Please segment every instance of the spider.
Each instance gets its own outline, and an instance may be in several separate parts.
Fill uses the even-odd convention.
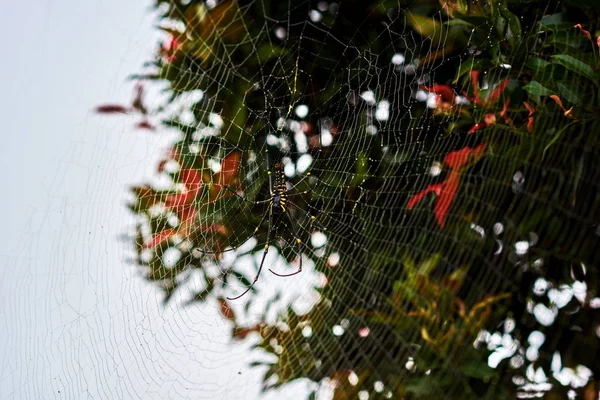
[[[276,272],[269,268],[270,272],[279,277],[287,277],[295,275],[302,272],[302,258],[301,254],[303,246],[303,241],[299,238],[301,229],[300,226],[289,212],[289,206],[296,207],[299,211],[303,212],[310,218],[311,222],[316,222],[323,230],[327,230],[317,221],[315,216],[311,215],[288,200],[308,193],[313,187],[302,192],[290,193],[288,192],[294,189],[305,179],[310,176],[310,172],[290,189],[287,188],[286,183],[283,166],[281,163],[275,163],[273,173],[268,170],[269,181],[270,197],[266,199],[252,202],[224,184],[224,188],[251,205],[268,204],[268,205],[259,223],[252,234],[248,238],[238,245],[234,246],[227,250],[214,252],[200,251],[205,254],[219,254],[237,249],[242,244],[254,237],[259,231],[261,226],[268,217],[268,227],[267,238],[262,257],[257,273],[253,281],[245,291],[239,295],[234,297],[226,297],[230,300],[235,300],[240,298],[250,291],[258,280],[268,252],[272,235],[277,229],[277,223],[281,216],[285,215],[291,227],[298,226],[297,233],[294,234],[294,239],[297,246],[297,250],[299,257],[299,266],[296,271],[288,274],[281,274]],[[274,181],[271,180],[274,174]],[[264,152],[268,153],[268,149]]]

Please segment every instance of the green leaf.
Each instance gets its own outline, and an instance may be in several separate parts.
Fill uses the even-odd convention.
[[[232,271],[232,274],[241,282],[243,286],[249,287],[251,285],[251,281],[244,275],[238,272],[234,271]]]
[[[432,376],[418,377],[420,378],[411,379],[405,386],[408,391],[418,396],[426,396],[431,395],[435,393],[439,393],[440,389],[439,381]]]
[[[492,377],[496,375],[497,371],[486,364],[478,361],[474,361],[469,363],[460,365],[458,369],[463,373],[468,376],[473,378],[482,379],[487,379]]]
[[[581,47],[588,41],[582,36],[574,36],[571,32],[565,31],[560,31],[550,35],[544,42],[545,47],[551,46],[560,47],[559,45],[565,45],[561,48],[571,47],[576,49]]]
[[[404,267],[407,273],[412,273],[416,271],[416,266],[414,260],[407,254],[405,254],[402,258],[402,264]],[[403,282],[403,278],[399,281]]]
[[[543,150],[542,155],[544,157],[547,150],[555,144],[560,138],[565,131],[577,121],[572,121],[572,122],[568,124],[559,131],[559,132],[555,133],[551,140],[546,145]]]
[[[543,86],[543,85],[536,81],[532,81],[523,87],[524,91],[525,89],[529,94],[539,96],[548,96],[554,94],[554,92],[547,88]]]
[[[277,373],[279,369],[279,366],[276,364],[272,364],[272,365],[265,373],[263,377],[263,382],[265,382],[270,379],[269,378]]]
[[[169,34],[174,37],[178,38],[184,35],[183,33],[176,29],[171,28],[167,27],[158,26],[158,29],[163,31]]]
[[[420,263],[419,268],[418,267],[419,273],[420,273],[426,276],[429,276],[438,265],[440,260],[441,260],[441,255],[438,253],[434,254],[434,255]]]
[[[410,12],[407,12],[406,17],[408,25],[414,29],[418,33],[424,37],[429,38],[432,42],[435,47],[445,39],[444,33],[446,30],[438,20],[422,15]]]
[[[561,97],[570,103],[577,105],[583,104],[584,93],[582,89],[576,85],[569,82],[562,81],[558,81],[556,84],[558,88]]]
[[[595,82],[598,77],[592,68],[587,64],[571,56],[564,54],[560,54],[551,56],[553,60],[562,65],[566,68]]]
[[[505,32],[505,37],[508,41],[513,47],[519,45],[522,36],[522,32],[520,22],[518,17],[514,14],[507,10],[502,10],[501,12],[502,16],[506,19],[508,24],[507,28]]]
[[[470,22],[463,19],[458,18],[454,18],[444,23],[444,25],[451,26],[462,26],[470,28],[474,28],[476,26]]]
[[[571,28],[573,23],[568,20],[565,20],[566,16],[562,13],[556,13],[543,17],[538,24],[539,30],[552,29],[556,30],[560,29]]]
[[[253,361],[249,363],[249,367],[253,368],[256,367],[268,366],[275,365],[272,363],[265,362],[259,361]]]
[[[205,295],[207,295],[211,293],[215,286],[215,280],[214,278],[206,277],[206,284],[204,288],[203,293]]]
[[[491,68],[493,65],[491,61],[487,59],[479,59],[475,60],[473,59],[469,59],[460,65],[455,78],[453,81],[454,84],[457,84],[461,77],[465,74],[475,70],[485,70]]]
[[[444,25],[451,26],[463,26],[472,28],[483,27],[488,24],[488,19],[483,17],[473,16],[461,16],[460,18],[456,17],[453,18],[444,23]]]
[[[541,58],[537,57],[529,57],[525,63],[525,66],[538,72],[546,68],[546,67],[551,64],[547,61]]]
[[[369,160],[365,152],[361,152],[358,156],[356,161],[355,168],[355,173],[350,184],[351,187],[356,187],[362,183],[366,180],[368,176]]]
[[[271,44],[264,44],[258,48],[256,54],[260,65],[264,64],[270,60],[276,58],[281,58],[288,53],[284,48]]]

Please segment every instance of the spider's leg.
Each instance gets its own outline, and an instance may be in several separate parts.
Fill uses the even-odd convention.
[[[312,191],[313,188],[312,187],[302,192],[292,193],[294,194],[286,194],[287,199],[288,198],[291,198],[301,196],[307,194]]]
[[[313,191],[315,187],[319,184],[319,183],[318,179],[314,186],[309,186],[309,188],[303,191],[298,192],[290,194],[286,194],[287,197],[291,198],[301,196]],[[294,185],[288,190],[286,191],[288,192],[294,189],[303,181],[310,175],[310,171],[307,175]]]
[[[302,248],[303,244],[300,238],[299,238],[301,230],[301,226],[295,222],[289,212],[285,212],[285,213],[293,228],[294,224],[298,226],[298,230],[295,236],[295,238],[298,250],[299,262],[299,266],[298,270],[292,273],[286,274],[280,274],[276,272],[269,268],[269,271],[275,275],[281,277],[287,277],[295,275],[302,271]]]
[[[296,189],[297,185],[298,186],[304,181],[311,176],[311,173],[309,172],[301,179],[289,189],[287,190],[290,191]],[[308,191],[310,191],[317,185],[319,181],[317,179],[317,183],[313,186],[310,186],[308,190],[307,188],[307,191],[301,192],[296,193],[296,194],[300,194],[305,193]]]
[[[252,283],[244,292],[237,296],[233,297],[227,297],[228,300],[235,300],[240,298],[245,295],[249,291],[250,291],[255,284],[258,280],[268,252],[269,248],[269,244],[271,236],[272,230],[274,229],[273,224],[273,218],[272,205],[269,208],[269,229],[267,235],[267,241],[265,245],[263,254],[262,258],[257,274],[254,279]]]
[[[320,223],[316,217],[317,216],[312,215],[308,212],[296,205],[292,202],[289,202],[288,205],[290,205],[294,207],[298,210],[303,213],[308,217],[309,217],[312,222],[318,226],[323,230],[327,230],[327,229],[324,225]],[[288,199],[291,195],[287,195]]]
[[[206,254],[220,254],[236,250],[239,247],[255,236],[258,232],[260,227],[263,223],[265,221],[266,217],[269,212],[265,212],[262,217],[259,223],[253,232],[249,237],[239,244],[228,249],[223,251],[204,251],[200,249],[198,249],[201,253]],[[271,224],[269,224],[269,229],[271,228]],[[269,207],[270,211],[271,207]]]
[[[273,192],[272,177],[272,173],[270,169],[269,156],[268,149],[269,148],[265,149],[265,159],[267,166],[267,170],[269,185],[269,193],[272,194]]]

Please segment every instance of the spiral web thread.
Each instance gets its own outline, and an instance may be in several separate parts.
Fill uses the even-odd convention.
[[[268,244],[272,247],[254,291],[229,304],[244,326],[279,321],[285,332],[288,302],[299,315],[307,313],[335,323],[329,334],[311,332],[306,323],[301,334],[270,342],[273,354],[288,357],[277,374],[267,379],[267,386],[284,379],[284,369],[291,376],[305,377],[314,372],[315,364],[342,365],[361,364],[365,371],[378,371],[378,362],[396,363],[399,376],[409,376],[414,370],[413,356],[426,342],[417,329],[410,336],[372,323],[370,310],[377,309],[396,281],[409,279],[406,254],[420,261],[434,259],[440,248],[446,249],[442,261],[436,260],[431,282],[446,282],[459,267],[477,262],[466,278],[471,290],[462,300],[471,306],[489,294],[501,294],[515,287],[514,265],[539,263],[540,258],[528,260],[528,249],[538,242],[535,225],[526,232],[511,229],[537,205],[549,206],[572,223],[565,227],[565,241],[576,246],[578,228],[598,221],[596,207],[589,204],[585,214],[573,215],[535,189],[547,182],[564,182],[577,179],[597,192],[598,182],[554,162],[552,150],[543,164],[532,164],[521,154],[490,153],[482,164],[461,172],[461,183],[472,189],[458,192],[447,215],[447,222],[470,218],[458,211],[467,203],[479,219],[471,221],[470,237],[458,230],[431,223],[432,207],[420,206],[408,211],[407,201],[430,184],[442,181],[447,169],[443,162],[448,153],[470,146],[471,150],[485,142],[480,135],[446,134],[441,126],[449,120],[432,118],[435,96],[422,88],[440,81],[447,83],[453,77],[445,75],[443,63],[422,62],[425,57],[449,47],[448,38],[419,37],[407,24],[407,7],[401,2],[386,4],[387,12],[374,5],[342,43],[333,27],[353,4],[294,2],[288,4],[286,18],[275,18],[266,10],[260,23],[250,18],[260,1],[207,3],[206,10],[229,8],[218,27],[223,33],[216,38],[212,48],[224,48],[183,65],[173,63],[166,68],[171,76],[181,76],[202,93],[176,118],[185,125],[184,134],[192,138],[179,148],[187,161],[213,172],[206,185],[219,187],[218,191],[203,190],[195,201],[204,206],[189,236],[194,240],[173,241],[162,250],[162,263],[202,265],[203,278],[191,279],[198,271],[186,269],[178,279],[178,288],[186,287],[201,300],[209,299],[206,277],[216,279],[220,297],[235,296],[247,288],[243,279],[232,279],[230,272],[238,271],[250,282],[261,260],[269,226],[265,219],[254,238],[248,239],[269,206],[249,204],[269,197],[268,173],[276,162],[283,163],[290,188],[301,180],[297,190],[310,192],[290,200],[293,223],[282,217]],[[324,381],[333,387],[356,386],[360,396],[393,396],[385,374],[366,377],[347,370],[347,375]],[[465,381],[448,360],[445,379],[456,380],[447,396],[456,397]],[[330,358],[308,365],[307,346],[331,350]],[[287,274],[297,268],[299,256],[304,258],[304,277],[278,278],[268,273],[268,268]],[[530,363],[516,352],[511,362],[530,382],[536,379],[527,369]],[[507,189],[527,199],[515,204],[507,215],[501,198]],[[491,127],[486,135],[506,135],[505,146],[517,144],[522,138],[501,128]],[[230,59],[237,46],[252,49],[244,61]],[[476,237],[493,238],[494,248],[472,245]],[[278,52],[270,63],[256,61],[265,51]],[[586,143],[559,142],[570,151],[586,147]],[[511,182],[494,179],[510,169],[515,174]],[[555,121],[548,119],[536,123],[551,128],[563,116],[558,114]],[[298,255],[295,233],[304,242],[303,255]],[[481,343],[493,342],[492,332],[482,332]],[[219,174],[228,174],[227,189],[219,185]],[[341,299],[353,299],[346,307],[328,303]],[[234,104],[222,102],[216,94],[224,92]],[[567,261],[580,262],[573,253],[565,252]],[[440,12],[431,18],[441,24],[445,18]],[[232,155],[239,156],[239,164],[226,163]],[[215,234],[215,226],[223,226],[227,234]],[[284,292],[284,299],[271,302],[278,292]],[[232,376],[239,386],[244,384],[244,377]],[[227,34],[235,37],[239,44],[227,42]],[[412,311],[410,303],[399,306],[406,312]],[[223,363],[232,354],[215,356]],[[477,183],[485,187],[483,194],[477,190]],[[206,253],[225,250],[222,256]],[[176,176],[181,164],[171,169]],[[568,190],[566,183],[555,191]],[[311,223],[310,216],[314,215],[319,223]]]

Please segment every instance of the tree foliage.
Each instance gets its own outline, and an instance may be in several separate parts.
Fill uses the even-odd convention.
[[[583,387],[559,381],[551,364],[557,351],[565,367],[587,366],[596,378],[600,372],[598,352],[599,317],[594,300],[598,291],[600,142],[599,7],[595,1],[430,0],[398,1],[342,1],[316,24],[306,24],[310,1],[291,8],[288,2],[224,0],[211,9],[201,1],[159,0],[160,26],[170,38],[160,45],[147,73],[133,77],[145,85],[166,83],[169,97],[160,108],[146,107],[140,88],[131,106],[107,105],[97,108],[100,113],[138,113],[142,129],[175,128],[181,135],[157,170],[173,179],[171,190],[136,185],[131,210],[143,218],[136,238],[137,264],[147,269],[147,278],[164,287],[167,302],[193,270],[201,274],[206,285],[191,297],[198,302],[217,302],[225,319],[232,321],[234,340],[258,339],[258,346],[278,361],[266,364],[265,387],[281,386],[297,378],[335,382],[335,399],[353,398],[364,389],[373,397],[391,395],[398,398],[513,398],[516,392],[527,391],[528,368],[542,368],[548,376],[547,396],[563,396],[572,388],[589,397],[599,390],[592,379]],[[201,255],[197,247],[220,252],[252,233],[265,208],[253,207],[251,212],[235,213],[240,201],[224,187],[246,187],[245,196],[254,199],[268,184],[264,173],[247,182],[248,167],[265,146],[276,155],[282,150],[267,143],[267,135],[287,130],[276,123],[300,103],[312,111],[300,119],[319,180],[303,208],[320,211],[320,222],[330,231],[326,256],[306,252],[329,283],[319,290],[320,299],[307,314],[299,315],[290,307],[273,323],[265,316],[261,323],[244,325],[224,298],[233,279],[247,287],[252,280],[232,266],[209,275],[206,263],[219,262],[219,256]],[[366,113],[351,103],[367,88],[378,87],[377,98],[391,100],[389,125],[378,127],[377,136],[364,131]],[[519,349],[495,368],[489,368],[490,338],[508,319],[517,326],[510,331]],[[586,293],[559,306],[534,290],[540,277],[557,291],[585,283]],[[199,89],[205,96],[190,107],[195,123],[186,123],[179,115],[163,117],[164,108]],[[521,352],[533,331],[542,331],[546,338],[537,359],[529,363]],[[396,73],[391,60],[396,53],[404,53],[419,79],[407,80]],[[556,320],[545,327],[531,310],[542,305]],[[318,132],[324,124],[333,135],[333,145],[322,146]],[[175,247],[182,255],[174,265],[165,265],[164,253]],[[273,31],[283,23],[287,29],[285,42],[274,40]],[[418,90],[429,93],[433,106],[414,99]],[[437,157],[441,174],[431,177],[426,170]],[[264,229],[251,252],[260,252],[268,234]],[[345,335],[336,335],[331,329],[344,321]],[[341,248],[335,268],[326,260]],[[385,391],[373,390],[375,382],[383,382]],[[220,116],[218,127],[211,120],[213,112]],[[219,161],[218,173],[210,164]],[[208,129],[217,134],[197,134]],[[401,39],[388,33],[402,32]]]

